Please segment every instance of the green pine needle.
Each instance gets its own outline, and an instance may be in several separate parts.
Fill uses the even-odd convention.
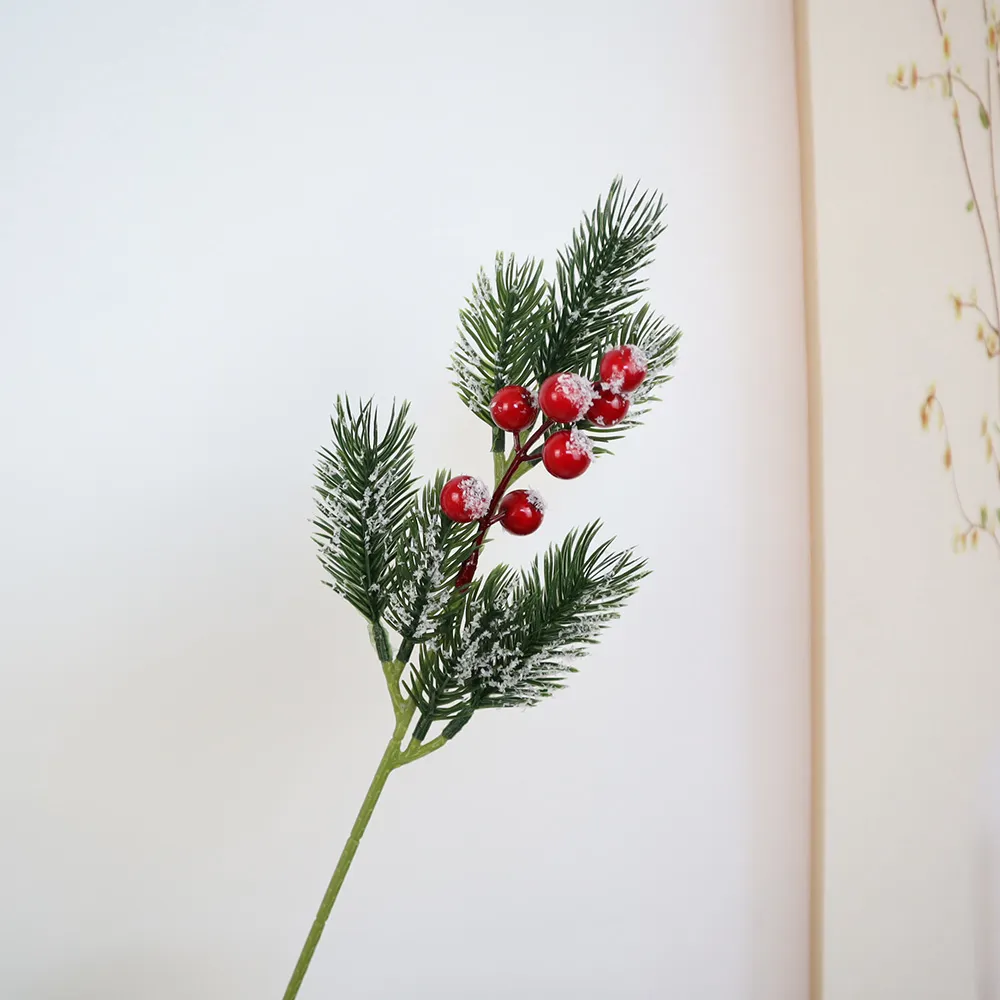
[[[432,647],[423,648],[419,663],[407,685],[421,715],[423,732],[434,720],[450,720],[446,735],[453,735],[478,708],[533,705],[563,686],[564,677],[575,670],[572,661],[584,655],[606,626],[615,619],[646,573],[645,563],[630,550],[611,551],[611,541],[596,542],[600,524],[596,522],[581,530],[571,532],[561,544],[551,546],[542,559],[537,559],[519,576],[503,565],[469,587],[462,605],[447,618]]]
[[[335,416],[331,419],[332,445],[322,450],[316,469],[317,514],[314,521],[320,561],[331,577],[330,585],[347,599],[372,625],[377,625],[389,602],[394,562],[405,516],[415,499],[412,474],[412,444],[415,428],[408,420],[409,403],[394,405],[383,430],[371,399],[354,409],[350,401],[337,397]]]
[[[591,424],[585,426],[586,433],[595,441],[597,453],[608,453],[607,444],[621,438],[627,430],[640,424],[654,402],[658,401],[657,390],[671,379],[673,365],[676,360],[681,331],[656,314],[645,304],[636,313],[625,316],[609,342],[608,347],[630,344],[639,346],[647,361],[647,374],[641,385],[631,395],[631,406],[627,417],[618,424],[606,428]]]
[[[405,662],[413,645],[430,639],[437,630],[444,615],[456,597],[454,582],[463,560],[468,553],[478,524],[458,524],[442,514],[439,498],[444,485],[452,477],[449,471],[439,471],[435,479],[425,485],[417,505],[406,520],[399,537],[386,619],[404,641],[399,659]]]
[[[482,269],[464,309],[460,311],[459,339],[453,351],[451,368],[460,398],[475,415],[493,427],[488,405],[496,391],[507,385],[525,385],[530,382],[534,360],[538,353],[547,306],[546,285],[542,278],[542,264],[531,259],[518,263],[512,255],[505,260],[503,254],[497,254],[493,279]]]
[[[552,373],[567,371],[595,377],[597,359],[612,342],[626,312],[633,307],[646,289],[639,272],[650,262],[656,240],[663,230],[661,219],[664,208],[663,200],[654,192],[638,193],[638,184],[626,193],[620,176],[613,181],[607,195],[573,233],[570,243],[558,256],[556,276],[544,338],[536,359],[535,372],[539,382]]]

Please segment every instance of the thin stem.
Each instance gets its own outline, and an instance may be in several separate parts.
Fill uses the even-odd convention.
[[[992,68],[995,72],[995,76],[999,95],[1000,93],[1000,40],[997,36],[997,27],[994,18],[988,13],[986,0],[983,0],[982,6],[985,26],[986,26],[988,43],[993,50]],[[990,68],[988,64],[987,72],[989,81]],[[988,63],[991,57],[987,56]]]
[[[540,451],[528,456],[527,456],[515,473],[512,477],[508,485],[513,485],[520,477],[529,472],[540,459],[541,455]]]
[[[401,642],[395,659],[404,665],[408,662],[414,647],[414,641],[409,638],[404,638]]]
[[[994,212],[994,218],[997,228],[998,241],[1000,238],[1000,197],[998,193],[996,166],[996,155],[995,146],[996,132],[994,125],[992,107],[992,97],[993,89],[991,75],[991,60],[988,50],[986,60],[987,104],[986,108],[988,120],[990,170]],[[982,6],[984,19],[988,23],[986,0],[983,0]]]
[[[447,739],[443,736],[439,736],[425,744],[421,744],[416,738],[412,739],[406,750],[400,757],[400,762],[399,766],[410,763],[439,749],[447,743]]]
[[[406,641],[400,646],[400,653],[396,660],[382,661],[382,666],[393,707],[395,717],[398,723],[401,714],[405,711],[407,699],[403,697],[399,683],[409,655],[404,659],[403,655],[405,651]]]
[[[927,402],[937,407],[939,413],[948,456],[945,464],[948,471],[957,507],[966,525],[966,531],[962,533],[964,537],[973,532],[985,534],[991,539],[1000,554],[1000,540],[994,530],[972,520],[966,510],[959,490],[955,468],[954,457],[951,446],[951,441],[944,407],[935,394]]]
[[[283,997],[283,1000],[294,1000],[297,996],[332,909],[388,777],[397,764],[399,741],[395,733],[386,747],[361,806],[322,900]]]
[[[495,486],[500,482],[506,469],[506,457],[504,452],[500,451],[501,452],[493,451],[494,479]]]
[[[1000,322],[1000,301],[998,301],[997,280],[993,262],[993,258],[984,218],[973,181],[962,130],[960,118],[955,114],[955,124],[966,177],[983,241],[986,258],[990,274],[990,286],[993,302],[995,319],[990,323],[995,330]]]
[[[965,174],[971,198],[981,233],[990,276],[990,287],[994,308],[994,318],[991,323],[995,330],[1000,323],[1000,297],[997,286],[997,276],[993,261],[993,256],[982,210],[972,175],[957,101],[953,98],[953,117]],[[973,89],[958,75],[949,68],[946,75],[950,85],[956,80],[974,95],[981,108],[985,108],[983,103]],[[937,0],[931,0],[940,36],[943,42],[946,37],[943,21],[938,6]]]
[[[951,88],[956,83],[972,96],[982,108],[986,110],[986,104],[976,89],[958,72],[950,71],[946,73],[937,73],[917,74],[915,78],[917,83],[939,82]],[[908,83],[896,79],[891,81],[892,85],[898,89],[905,90],[915,90],[913,83]]]
[[[954,296],[953,301],[957,307],[970,309],[979,314],[994,333],[1000,333],[991,318],[982,308],[978,303],[968,299],[964,299],[958,296]]]
[[[411,739],[405,751],[401,750],[401,742],[407,731],[414,715],[416,706],[410,698],[403,699],[399,691],[398,679],[405,665],[398,660],[382,663],[388,679],[394,676],[394,682],[390,684],[390,695],[394,690],[393,701],[395,724],[392,736],[387,744],[342,851],[283,996],[283,1000],[295,1000],[338,895],[387,780],[393,770],[430,754],[444,746],[447,740],[443,735],[423,745],[415,738]]]
[[[996,164],[996,130],[994,126],[992,107],[992,89],[991,68],[996,70],[998,93],[998,100],[1000,100],[1000,47],[997,40],[995,25],[991,25],[986,0],[982,0],[982,8],[988,43],[992,47],[993,55],[991,60],[988,47],[986,62],[986,76],[988,99],[990,168],[997,230],[998,246],[1000,246],[1000,198],[998,194]],[[1000,372],[998,372],[998,395],[1000,395]],[[1000,315],[997,322],[1000,323]]]

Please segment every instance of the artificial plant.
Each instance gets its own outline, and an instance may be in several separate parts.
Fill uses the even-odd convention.
[[[366,620],[395,714],[392,731],[285,991],[284,1000],[294,1000],[386,780],[394,770],[444,748],[481,710],[534,705],[558,689],[646,575],[645,560],[600,538],[600,522],[573,531],[520,572],[502,564],[477,577],[478,557],[494,523],[519,536],[539,528],[545,506],[535,489],[511,489],[514,482],[540,464],[557,478],[575,479],[624,432],[639,423],[673,364],[680,332],[640,302],[646,287],[642,274],[662,230],[663,201],[654,193],[626,190],[618,178],[557,256],[553,280],[545,280],[542,263],[497,255],[492,275],[481,271],[462,310],[451,369],[461,402],[488,427],[494,470],[493,488],[474,477],[440,472],[421,487],[413,474],[413,428],[407,403],[397,405],[381,420],[373,402],[336,401],[330,445],[321,451],[317,467],[315,537],[328,581]]]

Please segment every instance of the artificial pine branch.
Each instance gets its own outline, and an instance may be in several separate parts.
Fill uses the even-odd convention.
[[[414,645],[431,639],[439,627],[441,619],[455,597],[454,579],[471,546],[476,525],[456,523],[442,514],[439,498],[444,484],[452,476],[446,472],[439,472],[434,480],[425,485],[418,504],[411,512],[400,533],[385,621],[402,637],[397,659],[404,664],[408,661]]]
[[[573,661],[584,655],[605,627],[613,621],[646,573],[645,563],[630,550],[610,551],[611,541],[596,542],[601,523],[596,522],[579,531],[571,531],[561,543],[553,546],[517,578],[507,566],[496,567],[484,580],[472,583],[462,604],[444,623],[432,650],[425,651],[407,688],[420,714],[422,728],[426,731],[431,721],[469,718],[476,709],[534,705],[563,686],[566,674],[576,671]]]
[[[417,733],[426,732],[432,722],[471,716],[480,701],[485,679],[491,675],[504,676],[516,665],[517,649],[508,642],[514,622],[510,593],[515,581],[515,572],[502,564],[492,570],[486,577],[472,582],[461,594],[461,600],[443,622],[432,649],[424,652],[417,669],[408,681],[407,690],[417,706],[420,717]]]
[[[605,198],[574,232],[571,241],[558,256],[555,282],[550,302],[550,314],[542,344],[536,358],[535,374],[540,381],[553,372],[579,371],[591,377],[595,376],[594,363],[609,345],[624,313],[636,303],[646,288],[639,274],[650,260],[658,237],[662,231],[663,200],[651,192],[638,193],[638,185],[626,193],[620,176],[613,181]]]
[[[645,380],[631,395],[631,406],[627,415],[621,423],[609,427],[589,426],[588,432],[598,444],[597,452],[608,452],[606,445],[621,438],[625,431],[640,424],[653,403],[659,400],[655,392],[670,380],[672,367],[676,357],[681,334],[677,328],[652,311],[647,303],[634,313],[625,315],[610,339],[610,346],[636,344],[646,357],[648,367]]]
[[[415,426],[408,421],[409,403],[394,406],[384,429],[380,428],[377,410],[370,399],[355,409],[349,400],[338,397],[331,422],[332,444],[321,451],[316,470],[317,515],[313,521],[320,559],[331,578],[329,585],[348,600],[377,630],[391,595],[389,589],[403,520],[413,503],[412,448]]]
[[[613,551],[610,540],[598,541],[599,522],[571,532],[521,572],[502,565],[477,578],[479,556],[491,528],[499,522],[511,534],[528,534],[541,524],[545,505],[536,491],[510,488],[523,475],[540,465],[558,478],[573,479],[589,467],[595,450],[587,434],[605,445],[639,422],[674,364],[679,332],[637,301],[645,288],[640,276],[661,230],[662,200],[654,194],[628,191],[617,178],[557,259],[554,284],[544,282],[541,263],[497,256],[492,278],[482,272],[463,311],[451,366],[461,401],[493,429],[494,489],[471,476],[439,474],[418,493],[412,473],[413,430],[406,403],[394,406],[383,426],[372,401],[356,404],[337,398],[330,446],[322,450],[317,466],[315,538],[331,586],[366,617],[388,687],[394,720],[392,732],[289,981],[283,1000],[295,999],[374,808],[392,771],[443,748],[483,709],[534,705],[558,689],[646,576],[646,564],[629,549]],[[397,633],[398,651],[394,657],[386,625]],[[514,434],[514,448],[505,455],[505,433]]]
[[[648,572],[646,562],[629,549],[613,551],[611,539],[597,543],[600,522],[595,522],[580,530],[571,531],[561,543],[552,546],[523,572],[510,600],[516,611],[516,624],[508,641],[518,650],[514,668],[506,675],[488,677],[480,707],[531,706],[562,687],[567,673],[575,672],[574,661],[586,655],[590,646],[597,642],[602,631],[620,615],[621,610]]]
[[[546,285],[542,278],[542,263],[530,258],[519,263],[512,254],[507,258],[497,253],[492,281],[484,269],[480,271],[464,309],[460,310],[459,337],[453,352],[451,368],[460,397],[470,411],[496,431],[489,413],[490,400],[498,389],[509,384],[523,384],[530,376],[546,316]],[[503,432],[499,436],[500,444],[493,451],[503,451]]]

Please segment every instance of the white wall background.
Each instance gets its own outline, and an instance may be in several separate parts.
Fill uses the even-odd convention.
[[[979,426],[983,413],[997,414],[997,361],[987,362],[972,319],[957,323],[947,294],[977,287],[983,303],[992,308],[977,222],[963,209],[968,196],[948,103],[930,93],[904,94],[887,85],[887,75],[914,60],[924,74],[944,67],[931,3],[846,1],[809,4],[816,170],[819,325],[823,403],[826,599],[825,1000],[996,1000],[1000,995],[1000,815],[1000,673],[997,661],[1000,625],[996,612],[1000,567],[991,542],[960,557],[951,552],[952,531],[962,524],[943,459],[944,438],[920,430],[919,409],[931,381],[947,407],[958,486],[975,518],[983,501],[996,508],[995,475],[987,464]],[[982,6],[979,0],[947,2],[956,63],[984,94]],[[974,169],[987,184],[985,134],[972,108],[966,128]]]
[[[687,330],[676,378],[651,423],[575,484],[543,483],[552,510],[540,535],[495,550],[517,561],[594,515],[648,555],[656,574],[566,693],[532,712],[482,716],[447,750],[391,777],[301,997],[658,998],[801,1000],[807,970],[808,662],[806,443],[797,147],[790,5],[781,2],[464,4],[180,3],[6,4],[0,41],[0,852],[0,994],[25,1000],[278,998],[390,726],[383,685],[361,621],[322,586],[309,535],[311,467],[336,392],[409,396],[419,423],[418,466],[488,471],[485,435],[454,397],[445,368],[461,296],[498,247],[549,256],[617,171],[666,192],[669,228],[651,276],[654,303]]]

